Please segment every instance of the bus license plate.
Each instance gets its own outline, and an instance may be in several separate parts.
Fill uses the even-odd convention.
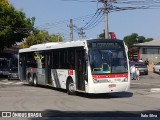
[[[116,86],[116,84],[109,84],[109,88],[117,87]]]

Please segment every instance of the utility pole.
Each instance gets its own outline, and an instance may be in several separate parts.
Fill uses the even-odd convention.
[[[104,12],[104,16],[105,30],[105,38],[108,39],[109,37],[108,23],[108,10],[109,12],[108,8],[109,10],[108,5],[108,1],[110,0],[99,0],[100,3],[101,1],[104,5],[104,9],[103,7]]]
[[[82,28],[80,28],[80,32],[79,33],[81,41],[84,37],[85,31],[84,33]]]
[[[109,1],[105,0],[104,1],[104,11],[105,25],[105,38],[108,39],[109,37],[108,23],[108,8],[107,4],[109,4],[107,2]]]
[[[69,23],[70,31],[70,41],[73,41],[73,27],[74,27],[72,19],[70,19],[70,25]]]

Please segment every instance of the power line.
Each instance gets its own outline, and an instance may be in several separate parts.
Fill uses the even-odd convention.
[[[95,20],[91,22],[88,26],[84,27],[81,27],[85,30],[88,30],[93,28],[99,24],[101,21],[102,23],[104,12],[100,17],[100,13],[102,13],[102,11],[101,11],[96,19],[93,19]]]
[[[28,34],[35,28],[29,27],[31,28],[27,27],[29,28],[23,27],[13,27],[9,25],[0,25],[0,30],[3,30],[7,28],[11,28],[13,32],[13,33],[18,34]]]
[[[90,22],[85,23],[87,24],[82,27],[83,29],[91,23],[91,20],[92,22],[94,18],[95,19],[99,16],[100,12],[99,12],[98,16],[97,14],[99,10],[99,8],[96,12],[89,21]]]
[[[52,23],[46,23],[43,25],[36,26],[36,28],[41,28],[49,26],[49,29],[52,25],[53,26],[61,24],[66,24],[71,20],[67,19],[69,20],[63,20]],[[76,21],[80,21],[85,19],[88,18],[92,17],[93,15],[94,14],[89,14],[84,16],[73,18],[72,20]]]

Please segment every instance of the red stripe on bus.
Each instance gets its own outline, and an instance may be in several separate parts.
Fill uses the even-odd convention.
[[[127,77],[129,75],[126,73],[122,74],[117,74],[103,75],[97,75],[99,74],[95,75],[92,75],[93,78],[112,78],[123,77]]]

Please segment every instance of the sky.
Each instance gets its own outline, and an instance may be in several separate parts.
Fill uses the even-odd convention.
[[[88,0],[76,0],[78,1],[71,0],[67,1],[63,0],[9,0],[9,1],[17,10],[21,10],[25,13],[27,18],[35,17],[36,18],[34,27],[39,29],[41,30],[45,30],[49,31],[50,34],[61,34],[67,42],[70,38],[70,30],[69,25],[70,19],[73,19],[74,28],[80,28],[84,26],[90,21],[91,21],[96,12],[98,8],[102,8],[103,4],[95,2],[82,2]],[[111,12],[108,16],[108,22],[109,32],[113,32],[117,35],[115,36],[119,39],[123,39],[126,36],[133,34],[131,33],[136,33],[140,36],[143,36],[147,38],[159,39],[160,37],[160,8],[158,9],[141,9]],[[95,38],[104,31],[104,19],[102,19],[102,20],[99,24],[88,30],[84,30],[86,38]],[[79,38],[77,31],[73,31],[73,36],[74,40],[78,40]],[[128,6],[130,5],[126,4],[124,5]]]

